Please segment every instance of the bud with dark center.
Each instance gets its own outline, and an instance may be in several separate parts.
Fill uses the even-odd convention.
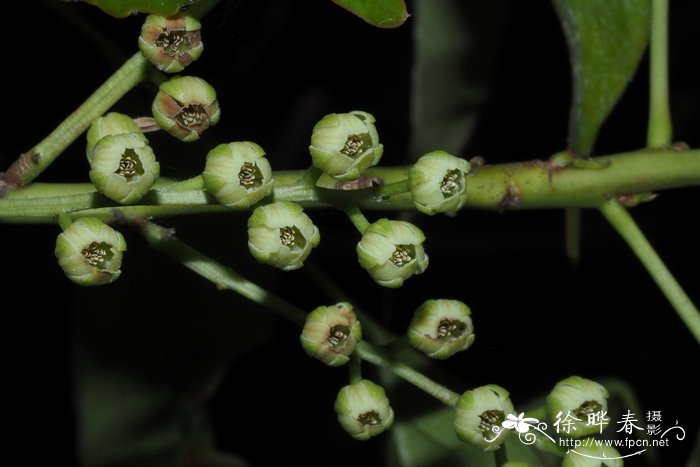
[[[167,81],[160,85],[160,89],[153,103],[152,110],[156,122],[160,127],[179,139],[186,142],[196,141],[206,129],[216,124],[220,117],[220,110],[215,91],[207,82],[200,78],[187,76],[178,76]]]
[[[318,307],[308,315],[300,337],[302,346],[308,355],[318,359],[330,366],[337,366],[347,363],[362,335],[361,326],[355,315],[352,305],[346,302],[341,302],[335,305]]]
[[[90,286],[107,284],[116,280],[121,274],[122,255],[126,248],[125,240],[121,234],[97,218],[82,218],[71,223],[57,238],[56,243],[55,254],[61,267],[69,279],[75,283],[84,286]]]
[[[160,70],[169,73],[176,73],[181,71],[192,62],[199,58],[203,51],[203,44],[201,40],[201,25],[199,21],[192,17],[182,14],[170,17],[165,17],[157,15],[149,15],[144,22],[139,39],[139,47],[143,55],[155,66]]]
[[[444,299],[435,299],[424,302],[415,312],[408,330],[408,338],[411,345],[432,358],[445,359],[470,347],[475,338],[471,316],[471,312],[468,306],[461,301]]]

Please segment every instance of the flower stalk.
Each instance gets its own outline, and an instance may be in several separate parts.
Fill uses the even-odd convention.
[[[696,307],[668,269],[625,208],[616,200],[609,200],[600,205],[600,211],[630,247],[642,263],[695,338],[700,344],[700,313]]]
[[[306,320],[306,313],[294,305],[268,292],[256,284],[244,278],[231,269],[222,265],[191,247],[177,238],[173,230],[162,227],[152,222],[134,218],[131,223],[138,228],[152,247],[179,262],[202,277],[214,283],[218,288],[231,290],[252,301],[267,308],[300,327],[303,327]],[[366,341],[358,342],[353,355],[365,361],[385,368],[449,406],[454,406],[461,396],[405,364],[398,361]]]
[[[647,142],[648,148],[661,148],[669,146],[672,142],[672,127],[669,102],[668,55],[668,34],[669,0],[652,0],[651,30],[650,37],[650,85],[649,116]]]
[[[20,188],[33,180],[48,167],[60,154],[88,128],[92,122],[103,114],[135,86],[147,77],[150,65],[139,51],[128,60],[89,97],[86,101],[41,142],[20,156],[0,178],[0,197],[4,186],[7,191]]]
[[[502,211],[509,209],[537,209],[575,207],[598,208],[603,197],[617,194],[621,195],[700,185],[700,149],[679,151],[663,150],[645,150],[598,157],[591,160],[608,166],[597,171],[571,167],[554,167],[546,161],[538,160],[516,163],[488,165],[474,169],[468,178],[467,197],[462,209],[472,208]],[[407,185],[404,192],[394,192],[388,199],[382,194],[381,188],[392,186],[407,179],[408,166],[376,167],[367,170],[365,174],[383,179],[386,185],[380,188],[379,196],[331,190],[320,190],[313,184],[299,179],[305,171],[273,172],[272,177],[275,181],[273,196],[276,201],[295,201],[306,209],[332,206],[353,201],[363,210],[415,210]],[[92,188],[86,184],[35,184],[16,194],[10,193],[0,200],[0,222],[12,222],[51,223],[57,208],[55,197],[61,197],[67,211],[78,211],[103,207],[90,195]],[[183,213],[210,212],[216,200],[199,195],[197,190],[183,190],[165,199],[149,200],[143,210],[144,216],[159,216],[161,204],[180,205]],[[171,208],[166,210],[168,215],[179,212]],[[108,215],[112,208],[107,208],[100,216]]]

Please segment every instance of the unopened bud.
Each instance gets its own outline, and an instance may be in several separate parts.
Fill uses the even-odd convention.
[[[139,47],[143,55],[155,66],[160,70],[169,73],[176,73],[181,71],[193,61],[197,60],[203,51],[203,44],[201,40],[201,23],[191,16],[180,14],[172,17],[167,17],[156,15],[149,15],[144,22],[139,39]]]
[[[362,380],[356,383],[345,386],[339,391],[335,404],[335,409],[340,423],[346,431],[354,438],[360,440],[366,440],[379,434],[391,427],[394,419],[394,412],[390,405],[384,389],[380,386],[368,380]]]
[[[403,221],[381,219],[368,226],[356,248],[360,265],[367,270],[372,278],[382,286],[393,288],[400,287],[404,281],[413,275],[423,273],[428,265],[428,257],[424,250],[423,244],[425,237],[422,231],[413,224]]]
[[[509,431],[504,432],[499,436],[493,430],[494,426],[500,428],[507,415],[515,412],[507,390],[499,386],[491,384],[467,391],[460,398],[456,406],[455,428],[459,438],[477,448],[486,451],[491,451],[496,449],[504,442]]]
[[[132,118],[126,115],[115,112],[111,112],[95,120],[87,131],[87,156],[89,161],[96,145],[103,137],[121,134],[135,134],[142,138],[147,145],[148,142],[142,131]]]
[[[121,274],[122,253],[126,250],[126,242],[121,234],[96,218],[82,218],[73,222],[57,237],[55,251],[55,255],[62,269],[71,281],[82,286],[90,286],[107,284],[116,280]]]
[[[254,142],[235,142],[231,143],[218,145],[207,154],[206,166],[202,176],[205,188],[223,205],[230,208],[247,208],[269,195],[273,189],[272,171],[263,149]]]
[[[379,142],[378,134],[374,124],[375,120],[370,113],[359,111],[354,111],[349,113],[331,114],[327,115],[316,124],[313,130],[309,149],[314,165],[327,174],[339,180],[356,180],[364,170],[378,163],[383,153],[383,147]]]
[[[607,426],[609,419],[606,415],[608,408],[607,404],[608,392],[606,388],[599,383],[577,376],[572,376],[557,383],[554,388],[547,397],[546,404],[549,417],[553,423],[556,419],[569,421],[567,437],[575,438],[599,432],[603,428]]]
[[[160,89],[153,103],[152,110],[156,122],[160,127],[179,139],[186,142],[196,141],[206,129],[216,124],[220,117],[220,110],[214,88],[201,78],[186,76],[177,76],[160,85]]]
[[[318,229],[298,204],[290,202],[277,202],[257,207],[248,221],[248,245],[252,255],[259,261],[286,271],[297,269],[301,267],[313,248],[317,246],[320,240],[320,234]]]
[[[160,172],[160,167],[150,146],[138,134],[131,133],[103,137],[95,147],[90,162],[91,169],[89,175],[96,189],[105,196],[120,204],[131,204],[141,199],[151,188],[159,176]]]
[[[327,306],[321,306],[315,309],[308,315],[300,338],[302,346],[308,355],[318,359],[330,366],[339,366],[347,363],[362,335],[361,326],[355,315],[352,305],[346,302],[341,302],[335,305]]]
[[[444,151],[433,151],[422,156],[409,170],[409,184],[414,203],[417,209],[423,213],[431,215],[441,212],[454,212],[460,209],[465,202],[466,176],[471,168],[470,163],[464,159],[453,156]]]
[[[408,329],[408,338],[411,345],[432,358],[445,359],[458,352],[465,350],[470,347],[474,340],[473,326],[469,307],[461,301],[444,299],[437,299],[424,302],[416,311]]]

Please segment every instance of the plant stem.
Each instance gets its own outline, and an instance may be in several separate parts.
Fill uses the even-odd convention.
[[[150,222],[141,220],[134,222],[140,229],[146,239],[152,247],[180,262],[186,267],[204,278],[214,283],[218,288],[231,290],[254,302],[272,310],[284,318],[300,326],[304,324],[307,314],[302,310],[272,294],[228,268],[218,263],[176,238],[174,233],[171,229],[167,229]]]
[[[571,167],[555,168],[543,161],[535,161],[479,167],[469,177],[465,207],[494,210],[575,207],[599,207],[601,197],[653,191],[677,187],[700,185],[700,150],[671,151],[667,150],[646,150],[596,158],[592,161],[608,166],[595,170]],[[136,206],[117,206],[95,192],[90,184],[36,184],[8,194],[0,200],[0,222],[51,223],[59,211],[71,212],[75,219],[89,215],[113,221],[115,209],[145,217],[179,214],[222,212],[227,211],[202,189],[179,190],[199,182],[196,178],[178,187],[154,189]],[[318,189],[314,184],[301,179],[302,170],[273,173],[275,181],[274,199],[298,202],[305,208],[327,208],[355,203],[359,209],[380,210],[415,210],[409,192],[386,199],[362,193],[355,194],[347,191]],[[380,177],[392,183],[406,178],[408,166],[373,168],[369,170],[370,175]]]
[[[64,213],[60,213],[57,217],[57,222],[62,230],[64,231],[71,225],[73,221],[72,219],[68,214]]]
[[[231,290],[256,303],[267,308],[300,327],[304,325],[307,313],[297,307],[270,293],[231,270],[189,246],[175,237],[174,231],[142,219],[132,219],[131,222],[139,229],[151,246],[181,263],[186,267],[204,278],[216,284],[218,288]],[[448,405],[454,406],[460,396],[408,366],[386,355],[370,343],[363,341],[358,344],[353,355],[371,363],[385,368]]]
[[[362,326],[363,333],[369,336],[373,342],[383,345],[395,340],[397,336],[383,328],[373,317],[357,306],[349,296],[344,292],[340,288],[315,262],[309,260],[305,264],[303,269],[312,279],[317,284],[317,288],[324,291],[327,296],[336,302],[348,302],[353,303],[354,310]]]
[[[4,183],[9,190],[17,189],[29,183],[41,173],[74,141],[86,130],[93,121],[103,114],[123,96],[146,77],[150,65],[139,51],[128,60],[109,78],[75,111],[41,142],[25,153],[11,165],[4,176]],[[0,180],[0,196],[1,196],[3,180]]]
[[[460,395],[439,384],[407,365],[398,361],[382,352],[376,347],[363,340],[358,345],[354,352],[364,360],[387,369],[440,401],[446,405],[453,407],[458,402]]]
[[[349,218],[360,234],[363,234],[370,224],[367,219],[359,209],[358,206],[353,204],[345,209],[345,212]]]
[[[648,148],[661,148],[669,146],[672,142],[672,126],[669,105],[668,60],[668,32],[669,0],[652,0],[651,30],[650,41],[650,100],[647,144]]]
[[[409,192],[410,190],[408,179],[403,180],[383,185],[377,190],[377,195],[382,196],[393,196]]]
[[[643,234],[625,208],[616,200],[609,200],[600,205],[600,211],[623,238],[640,260],[698,342],[700,344],[700,313],[680,286]]]
[[[201,175],[199,175],[188,179],[169,184],[159,188],[158,191],[163,192],[179,192],[193,190],[203,190],[204,186],[204,183]]]
[[[352,355],[349,362],[349,378],[350,384],[356,384],[362,381],[361,365],[361,357],[354,355]]]
[[[508,461],[508,457],[505,442],[499,446],[499,448],[494,451],[494,459],[496,467],[501,467],[505,465]]]

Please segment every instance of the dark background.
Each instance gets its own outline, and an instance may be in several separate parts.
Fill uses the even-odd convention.
[[[198,431],[203,411],[215,430],[217,446],[261,466],[284,462],[382,465],[388,435],[365,443],[352,441],[337,424],[332,406],[337,390],[346,382],[346,371],[326,368],[302,354],[296,328],[232,294],[222,292],[147,247],[137,235],[125,230],[129,247],[120,280],[111,287],[81,290],[65,279],[52,256],[57,226],[1,225],[3,348],[6,447],[33,465],[78,463],[79,432],[89,457],[102,465],[138,465],[109,450],[122,443],[131,454],[135,439],[146,438],[164,428],[180,435]],[[434,297],[460,298],[473,309],[477,338],[471,350],[437,366],[438,379],[457,391],[492,382],[508,388],[516,407],[545,394],[559,380],[575,373],[596,380],[615,378],[628,382],[639,394],[642,410],[659,410],[688,430],[687,439],[659,452],[665,465],[684,465],[697,432],[697,389],[689,381],[697,369],[697,344],[629,249],[596,212],[584,212],[581,264],[571,267],[564,254],[563,216],[560,211],[498,213],[465,211],[454,217],[419,217],[416,221],[426,234],[431,267],[398,291],[386,291],[375,285],[357,264],[354,251],[357,234],[342,214],[323,210],[310,214],[323,233],[321,245],[311,256],[316,266],[340,285],[358,304],[395,332],[402,332],[420,302]],[[206,78],[218,91],[223,120],[197,143],[184,145],[161,133],[149,137],[166,175],[184,178],[202,170],[205,153],[216,143],[246,139],[263,145],[275,170],[307,167],[310,128],[325,113],[362,109],[374,113],[385,149],[382,165],[404,164],[409,152],[412,19],[396,31],[374,29],[327,1],[223,1],[204,21],[205,54],[186,72]],[[134,51],[142,18],[112,19],[88,5],[47,1],[22,1],[5,8],[1,169],[45,136]],[[475,16],[470,22],[490,32],[482,53],[488,86],[477,124],[462,156],[480,155],[495,163],[545,157],[565,147],[570,85],[566,47],[553,9],[547,1],[501,1],[499,18]],[[161,219],[161,224],[177,228],[180,238],[306,310],[331,301],[303,270],[284,275],[254,262],[245,245],[246,214]],[[633,215],[694,302],[698,304],[698,187],[662,193],[656,201],[634,208]],[[700,63],[697,1],[674,0],[671,17],[671,95],[675,138],[700,148]],[[647,59],[602,131],[595,154],[638,149],[646,143]],[[88,170],[81,138],[41,177],[41,181],[86,181]],[[399,421],[438,406],[428,397],[410,386],[389,393]],[[147,115],[156,88],[144,83],[114,108],[133,115]],[[127,436],[108,423],[124,416]],[[465,2],[478,14],[478,2]],[[167,457],[167,441],[158,453]],[[93,415],[76,417],[76,409]],[[367,376],[379,377],[368,367]]]

